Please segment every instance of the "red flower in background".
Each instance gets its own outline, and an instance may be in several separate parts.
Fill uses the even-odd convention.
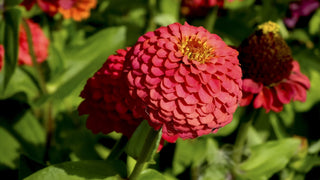
[[[41,63],[41,62],[45,61],[48,56],[49,41],[48,38],[47,38],[39,25],[35,23],[30,20],[26,20],[31,32],[33,45],[36,57],[37,62]],[[22,64],[28,65],[32,65],[32,61],[31,57],[29,53],[29,49],[27,40],[27,36],[25,30],[21,24],[20,28],[19,37],[19,45],[18,64],[20,65],[24,65]]]
[[[33,47],[37,62],[41,63],[42,62],[46,60],[48,56],[49,40],[45,35],[40,26],[30,20],[27,20],[27,23],[30,29],[32,37]],[[27,39],[27,35],[23,26],[21,24],[19,34],[19,42],[18,65],[32,65],[32,61],[31,57],[29,53],[29,48]],[[1,70],[4,63],[4,49],[2,45],[0,45],[0,70]]]
[[[306,101],[306,90],[310,88],[310,83],[308,78],[300,72],[300,68],[298,62],[293,60],[290,49],[279,33],[279,29],[278,25],[272,22],[268,22],[259,26],[258,30],[241,44],[239,48],[239,58],[243,72],[243,97],[241,103],[242,106],[246,106],[253,103],[254,108],[264,107],[268,113],[271,110],[278,112],[282,111],[283,105],[288,103],[292,100]]]
[[[212,7],[216,6],[223,7],[224,1],[225,0],[182,0],[181,7],[181,12],[183,15],[190,16],[205,16]]]
[[[213,132],[231,122],[233,114],[235,111],[241,98],[241,69],[237,58],[238,52],[225,44],[220,37],[207,31],[202,27],[195,27],[187,24],[183,25],[176,23],[166,27],[162,27],[152,32],[149,32],[139,38],[137,42],[127,54],[126,69],[124,70],[129,84],[130,95],[135,99],[138,107],[143,107],[148,114],[148,120],[150,125],[157,130],[162,127],[163,134],[163,138],[169,141],[178,137],[185,138],[193,138]]]
[[[2,69],[2,67],[4,63],[4,50],[3,45],[0,44],[0,72]]]
[[[99,70],[88,80],[80,96],[85,99],[80,105],[78,109],[80,115],[87,114],[89,115],[87,121],[87,128],[93,131],[93,133],[97,133],[101,132],[106,134],[115,131],[123,134],[128,137],[130,137],[134,131],[141,122],[145,112],[139,112],[132,106],[128,106],[134,104],[128,95],[129,95],[128,90],[122,75],[123,66],[127,52],[127,50],[119,49],[116,55],[111,55]]]
[[[87,19],[90,15],[90,11],[91,9],[96,7],[97,1],[98,0],[24,0],[21,5],[25,6],[29,11],[36,2],[40,8],[46,13],[51,16],[53,16],[58,13],[58,12],[62,14],[65,19],[67,19],[71,18],[77,21],[84,20],[82,19]]]

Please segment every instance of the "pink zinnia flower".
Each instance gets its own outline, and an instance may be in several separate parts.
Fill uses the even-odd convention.
[[[238,52],[225,44],[225,43],[219,36],[212,34],[202,27],[196,27],[186,24],[182,25],[177,22],[166,27],[161,27],[140,37],[137,42],[127,54],[126,68],[124,71],[128,81],[130,94],[136,101],[138,107],[143,107],[148,115],[148,122],[156,131],[162,127],[163,137],[166,140],[179,137],[184,138],[193,138],[213,132],[231,122],[234,113],[241,98],[241,69],[237,58]]]
[[[48,55],[49,42],[48,38],[47,38],[39,25],[35,23],[30,20],[26,20],[31,32],[33,45],[37,62],[41,63],[42,62],[47,59]],[[29,53],[29,49],[28,45],[27,36],[25,30],[21,24],[20,28],[19,37],[19,45],[18,64],[20,65],[24,65],[22,64],[28,65],[32,65],[32,61],[31,57]]]
[[[130,104],[134,104],[129,97],[128,89],[122,75],[124,61],[128,50],[119,49],[116,55],[111,55],[99,70],[89,79],[80,95],[84,100],[79,106],[78,110],[80,115],[87,114],[89,115],[87,121],[87,128],[93,131],[93,133],[97,133],[101,132],[107,134],[113,131],[121,133],[130,138],[134,131],[141,122],[145,112],[139,112]]]
[[[278,25],[272,22],[268,22],[259,26],[258,30],[241,44],[239,48],[239,58],[244,75],[243,76],[243,97],[241,103],[242,107],[253,103],[254,108],[264,107],[268,113],[271,110],[278,112],[282,111],[283,105],[288,103],[292,100],[294,101],[298,100],[302,102],[306,100],[306,91],[311,86],[308,78],[300,72],[300,68],[298,62],[293,60],[290,49],[279,33],[279,29]]]

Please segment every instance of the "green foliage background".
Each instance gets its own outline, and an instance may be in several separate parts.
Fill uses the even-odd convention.
[[[22,1],[16,0],[6,0],[0,16],[0,42],[5,48],[5,67],[0,73],[0,179],[25,179],[29,180],[42,179],[121,179],[130,174],[141,149],[144,132],[147,127],[140,127],[128,144],[125,152],[115,159],[107,158],[112,149],[122,135],[116,133],[106,134],[92,134],[85,126],[86,117],[78,115],[77,108],[82,99],[78,97],[86,82],[101,66],[109,55],[113,54],[118,49],[133,45],[138,38],[146,32],[176,22],[184,23],[184,21],[196,26],[203,26],[213,33],[218,34],[228,45],[237,46],[254,31],[257,25],[270,20],[279,23],[281,33],[291,48],[294,58],[300,63],[302,71],[309,77],[311,84],[306,103],[294,102],[286,105],[281,113],[266,113],[262,110],[257,115],[248,133],[242,161],[236,164],[232,159],[233,147],[240,123],[246,119],[245,108],[238,108],[233,121],[217,133],[190,140],[179,140],[174,144],[166,144],[162,150],[154,156],[151,165],[138,178],[142,180],[157,179],[201,179],[206,180],[241,179],[278,179],[285,180],[320,179],[320,144],[318,126],[320,118],[320,8],[294,29],[287,29],[283,22],[289,7],[290,0],[236,0],[232,3],[226,2],[223,9],[214,8],[206,17],[189,19],[180,14],[180,0],[99,0],[96,9],[92,10],[90,18],[80,22],[64,20],[59,14],[51,18],[36,8],[29,11],[18,5]],[[41,25],[50,41],[49,58],[40,66],[47,92],[42,89],[36,69],[32,67],[17,66],[18,28],[22,18],[31,18]]]

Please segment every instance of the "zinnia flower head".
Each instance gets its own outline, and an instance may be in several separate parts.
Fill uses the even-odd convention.
[[[237,58],[238,52],[225,44],[225,43],[217,34],[212,34],[202,27],[195,27],[186,23],[182,25],[177,22],[166,27],[161,27],[140,37],[137,42],[127,54],[126,69],[124,70],[128,81],[130,94],[145,110],[148,115],[148,122],[156,131],[162,127],[163,138],[167,140],[174,137],[189,138],[193,138],[213,132],[231,122],[234,113],[241,98],[241,69]]]
[[[64,1],[60,0],[59,3],[59,10],[58,10],[63,16],[66,19],[72,18],[73,19],[76,21],[79,21],[83,19],[87,19],[90,15],[90,10],[96,7],[97,1],[95,0],[70,0]]]
[[[82,19],[87,19],[90,15],[90,11],[91,9],[96,7],[97,1],[98,0],[24,0],[22,3],[23,7],[24,6],[29,10],[36,2],[40,8],[46,13],[51,16],[53,16],[59,12],[60,13],[61,13],[64,18],[67,19],[71,18],[77,21],[84,20]]]
[[[283,104],[287,104],[292,100],[306,101],[306,91],[311,86],[308,78],[300,72],[300,68],[298,62],[293,59],[290,49],[279,33],[279,26],[270,21],[259,26],[257,31],[244,41],[239,48],[239,58],[243,73],[243,97],[241,103],[242,106],[249,105],[252,101],[254,108],[258,108],[262,107],[266,109],[267,112],[271,110],[278,112],[282,110]]]
[[[31,32],[33,45],[37,62],[41,63],[42,62],[47,59],[48,55],[49,42],[48,38],[47,38],[39,25],[35,23],[30,20],[26,20]],[[32,65],[32,61],[31,57],[29,53],[29,49],[26,32],[23,26],[21,24],[20,28],[19,37],[19,45],[18,64],[21,65]]]
[[[80,96],[85,99],[79,106],[78,110],[80,115],[87,114],[89,115],[87,121],[87,128],[93,131],[93,133],[97,133],[101,132],[106,134],[114,131],[122,133],[128,137],[130,137],[142,120],[142,115],[146,113],[136,111],[132,105],[129,109],[129,104],[135,104],[130,101],[128,90],[122,76],[123,66],[127,52],[127,50],[119,49],[115,55],[111,55],[99,70],[90,79],[89,78]]]

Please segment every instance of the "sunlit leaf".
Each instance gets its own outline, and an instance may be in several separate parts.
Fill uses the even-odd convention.
[[[310,20],[309,25],[309,33],[313,35],[315,35],[315,34],[320,32],[320,9],[318,9],[315,13]]]
[[[75,180],[98,179],[106,179],[113,176],[119,175],[126,178],[126,169],[124,164],[120,161],[110,161],[88,160],[86,161],[67,162],[55,165],[52,165],[46,168],[42,169],[24,179],[27,180],[51,180],[55,179],[64,180]]]
[[[243,178],[252,179],[252,180],[261,179],[266,179],[270,177],[275,173],[279,171],[285,167],[288,163],[291,158],[297,153],[301,142],[299,139],[292,138],[289,138],[276,141],[271,141],[251,148],[251,154],[248,159],[239,165],[238,175]]]

